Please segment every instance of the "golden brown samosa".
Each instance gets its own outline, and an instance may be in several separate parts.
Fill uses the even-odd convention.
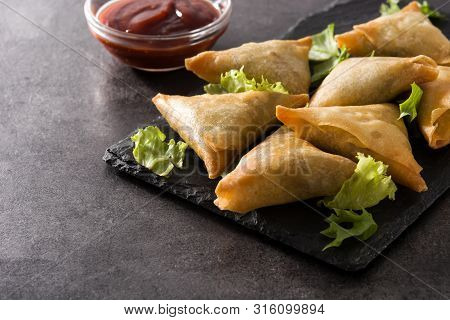
[[[439,71],[440,71],[438,79],[434,81],[421,86],[424,92],[418,111],[418,121],[419,127],[431,148],[437,149],[447,146],[450,142],[450,67],[439,67]]]
[[[308,101],[308,95],[289,95],[271,92],[259,91],[249,91],[244,93],[213,95],[208,94],[190,97],[174,96],[159,94],[153,98],[153,102],[169,124],[196,153],[204,162],[210,178],[215,178],[221,175],[238,155],[257,140],[267,129],[278,122],[275,116],[275,109],[278,104],[282,104],[288,107],[303,107]]]
[[[308,57],[312,42],[311,38],[306,38],[299,40],[273,40],[260,43],[248,43],[236,48],[222,51],[209,51],[201,53],[194,57],[185,60],[186,69],[193,72],[201,78],[211,83],[219,83],[221,74],[229,71],[232,69],[239,69],[244,66],[244,71],[249,78],[254,78],[258,80],[263,76],[271,83],[281,82],[284,87],[288,90],[290,94],[296,94],[307,93],[311,82]]]
[[[427,191],[427,186],[420,174],[422,169],[413,156],[406,128],[402,119],[398,119],[400,114],[398,106],[387,104],[376,105],[318,108],[306,108],[290,110],[281,106],[277,107],[277,116],[280,121],[295,131],[297,136],[310,142],[325,151],[338,154],[353,160],[359,151],[360,152],[371,156],[389,166],[388,172],[396,182],[418,192]]]
[[[240,161],[237,167],[220,181],[216,189],[217,198],[214,203],[222,210],[228,210],[240,213],[246,213],[255,209],[268,206],[283,204],[316,197],[335,195],[340,189],[345,181],[351,177],[356,167],[355,163],[343,157],[326,153],[318,149],[309,143],[296,137],[294,132],[283,126],[268,138],[245,155]]]
[[[436,64],[432,59],[425,56],[419,56],[412,58],[380,57],[356,58],[351,58],[340,63],[325,79],[311,99],[310,106],[315,107],[365,105],[389,102],[401,93],[409,90],[412,83],[420,84],[432,81],[436,79],[439,73]]]
[[[430,22],[427,16],[421,12],[420,5],[416,2],[412,2],[400,11],[394,14],[380,17],[367,23],[354,26],[354,30],[335,37],[340,48],[346,47],[352,56],[368,56],[374,51],[377,56],[412,57],[420,55],[425,55],[434,59],[437,63],[442,65],[450,63],[450,42],[442,32]]]

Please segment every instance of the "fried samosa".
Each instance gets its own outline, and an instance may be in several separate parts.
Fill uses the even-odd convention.
[[[229,71],[232,69],[239,69],[243,66],[245,72],[249,78],[261,79],[262,76],[272,83],[280,82],[288,90],[290,94],[299,94],[308,92],[311,80],[310,75],[308,55],[312,44],[311,38],[306,38],[299,40],[273,40],[260,43],[248,43],[236,48],[222,51],[209,51],[201,53],[194,57],[185,60],[186,69],[191,71],[201,78],[211,83],[219,83],[221,74]]]
[[[159,94],[153,98],[153,102],[169,124],[196,153],[204,162],[210,178],[215,178],[221,175],[228,166],[233,162],[234,158],[254,143],[269,128],[278,122],[275,116],[275,109],[278,104],[282,104],[288,107],[303,107],[308,101],[308,95],[289,95],[271,92],[257,91],[250,91],[236,94],[208,95],[208,94],[190,97],[174,96]]]
[[[274,205],[284,204],[316,197],[335,195],[340,189],[345,181],[351,177],[356,167],[355,163],[343,157],[326,153],[318,149],[309,143],[296,137],[294,132],[283,126],[268,138],[245,155],[240,161],[237,167],[220,181],[216,189],[217,198],[214,203],[222,210],[228,210],[240,213],[246,213],[258,208]]]
[[[412,58],[380,57],[356,58],[351,58],[340,63],[325,79],[311,99],[311,107],[317,107],[365,105],[389,102],[401,93],[409,90],[412,83],[420,84],[432,81],[436,79],[439,73],[436,64],[432,59],[425,56],[419,56]]]
[[[438,79],[434,81],[421,86],[424,92],[418,111],[418,121],[419,127],[427,141],[430,147],[436,149],[444,147],[450,143],[450,67],[439,67],[439,71],[440,71]]]
[[[420,55],[425,55],[435,60],[438,64],[445,65],[450,63],[450,42],[442,32],[429,21],[428,17],[421,12],[420,5],[416,2],[412,2],[400,11],[394,14],[380,17],[367,23],[354,26],[354,30],[337,36],[336,39],[340,48],[346,47],[352,56],[368,56],[373,52],[378,56],[412,57]]]
[[[427,185],[420,175],[422,169],[413,156],[406,128],[402,119],[398,119],[400,114],[398,106],[387,104],[376,105],[318,108],[306,108],[290,110],[281,106],[277,107],[277,116],[280,121],[296,132],[297,137],[307,140],[322,150],[340,155],[353,160],[358,152],[369,155],[389,166],[388,172],[396,182],[418,192],[427,191]]]

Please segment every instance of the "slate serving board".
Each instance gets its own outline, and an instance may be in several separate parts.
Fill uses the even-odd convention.
[[[370,209],[379,225],[378,232],[364,244],[354,239],[347,240],[340,248],[332,249],[322,252],[322,248],[331,240],[318,233],[327,226],[322,217],[314,210],[320,210],[326,217],[330,213],[317,207],[315,199],[309,201],[260,209],[243,216],[218,210],[213,203],[215,196],[214,190],[219,180],[208,180],[202,161],[195,155],[192,149],[188,149],[184,168],[175,170],[169,178],[159,177],[136,163],[132,155],[133,144],[129,136],[107,149],[103,159],[114,168],[160,188],[165,191],[192,202],[257,232],[342,269],[349,271],[356,271],[364,268],[391,243],[448,189],[450,184],[450,170],[449,166],[450,154],[448,147],[438,151],[430,150],[416,127],[410,127],[410,138],[416,160],[423,166],[423,177],[427,182],[429,189],[426,193],[416,193],[400,186],[396,196],[396,201],[384,201],[379,205]],[[378,16],[379,1],[370,0],[347,2],[301,20],[286,33],[284,39],[297,39],[323,30],[328,23],[335,22],[337,32],[349,31],[354,24],[365,22]],[[159,117],[147,125],[158,125],[170,138],[180,139],[177,135],[167,124],[163,118]],[[450,34],[450,22],[440,22],[439,26],[448,37]],[[439,6],[439,1],[431,1],[432,5]],[[440,10],[445,12],[449,8],[444,8]]]

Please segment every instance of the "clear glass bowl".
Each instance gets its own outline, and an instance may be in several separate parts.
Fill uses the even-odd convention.
[[[99,9],[112,0],[86,0],[84,10],[89,29],[95,38],[114,56],[125,64],[135,68],[147,71],[170,71],[184,67],[184,60],[212,47],[218,39],[226,30],[228,26],[232,9],[231,0],[209,0],[220,12],[220,17],[211,23],[201,28],[188,32],[166,36],[133,34],[120,31],[109,27],[101,23],[97,16]]]

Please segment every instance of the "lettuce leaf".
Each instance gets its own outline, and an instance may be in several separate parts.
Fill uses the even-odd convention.
[[[311,79],[312,83],[315,83],[322,80],[341,62],[349,58],[351,56],[350,55],[345,47],[341,50],[339,48],[339,56],[334,56],[327,60],[326,61],[311,65],[312,72],[312,76]]]
[[[182,141],[176,142],[172,139],[167,143],[165,142],[166,136],[156,126],[150,126],[143,129],[138,129],[137,133],[130,138],[134,142],[133,155],[137,163],[147,168],[156,174],[162,176],[168,176],[174,167],[182,168],[186,148],[189,146]]]
[[[412,90],[411,94],[408,99],[399,105],[401,114],[400,113],[399,119],[404,118],[402,117],[409,116],[410,123],[411,122],[417,117],[417,109],[420,104],[422,96],[423,96],[423,91],[416,83],[412,83],[411,86]]]
[[[401,11],[401,9],[398,4],[401,1],[397,0],[387,0],[387,3],[380,6],[380,12],[382,16],[391,15],[400,11]],[[439,19],[446,19],[445,15],[441,13],[437,10],[432,9],[429,4],[428,1],[424,1],[421,3],[419,3],[421,12],[430,18]]]
[[[328,208],[334,210],[334,214],[329,217],[325,221],[330,224],[328,228],[320,233],[334,240],[322,249],[324,250],[333,247],[339,247],[344,240],[351,237],[356,237],[362,240],[367,240],[376,232],[378,227],[371,214],[364,209],[374,206],[387,197],[393,201],[395,198],[395,193],[397,189],[390,176],[385,175],[388,167],[379,161],[375,161],[372,157],[358,153],[357,157],[359,161],[352,177],[345,181],[340,191],[333,197],[328,197],[321,201]],[[351,223],[352,227],[348,229],[343,227],[342,223]],[[354,212],[354,210],[362,210],[361,214]]]
[[[429,18],[440,19],[445,19],[446,17],[446,16],[437,10],[434,10],[432,9],[427,1],[423,1],[420,6],[421,6],[421,11],[425,16],[426,14]]]
[[[325,61],[333,57],[339,56],[339,51],[337,43],[334,37],[334,32],[335,24],[329,24],[326,29],[319,33],[312,36],[312,40],[313,44],[311,49],[309,53],[309,60],[314,61]]]
[[[220,84],[209,84],[205,86],[204,87],[204,91],[209,94],[223,94],[228,93],[224,87]]]
[[[332,247],[339,247],[345,239],[352,237],[356,237],[361,240],[364,241],[368,239],[377,231],[378,227],[371,214],[364,209],[362,209],[362,214],[358,214],[350,210],[343,210],[335,209],[335,213],[325,220],[331,225],[320,233],[332,239],[335,239],[322,249],[322,252]],[[352,228],[346,228],[341,225],[343,223],[352,224]]]
[[[334,37],[334,24],[330,24],[322,32],[312,36],[313,41],[313,45],[309,53],[309,57],[312,76],[311,74],[312,87],[317,87],[324,78],[341,62],[349,58],[350,56],[346,48],[339,49]]]
[[[375,161],[371,156],[366,156],[358,152],[357,159],[359,160],[354,173],[349,179],[345,181],[339,192],[333,197],[328,197],[323,200],[323,204],[327,207],[332,209],[351,210],[359,210],[375,206],[380,202],[387,197],[391,200],[395,199],[396,186],[392,180],[391,176],[387,176],[386,173],[388,166],[379,161]]]
[[[209,84],[204,87],[205,92],[209,94],[237,93],[249,91],[263,91],[276,92],[286,94],[290,94],[284,87],[281,82],[277,82],[273,84],[266,79],[262,76],[260,82],[258,82],[254,79],[248,79],[244,71],[244,66],[239,70],[233,69],[221,75],[220,84]]]
[[[401,10],[398,4],[399,4],[399,0],[387,0],[387,3],[383,3],[380,7],[380,12],[382,16],[391,15]]]

